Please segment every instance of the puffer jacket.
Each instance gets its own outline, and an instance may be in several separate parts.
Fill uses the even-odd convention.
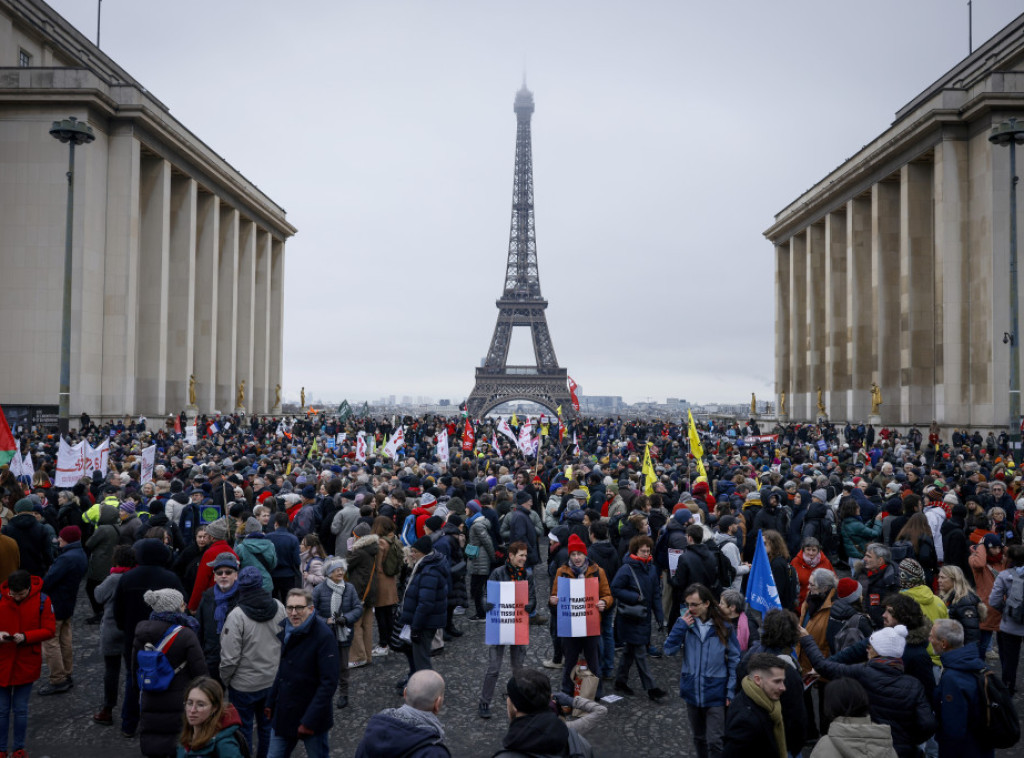
[[[420,559],[413,570],[402,603],[402,609],[399,623],[403,625],[408,624],[415,631],[431,630],[444,628],[446,624],[448,593],[450,582],[450,574],[446,558],[434,550]]]
[[[476,556],[472,558],[467,558],[469,575],[486,576],[490,574],[495,554],[493,542],[491,538],[488,522],[482,515],[476,514],[466,521],[469,526],[468,544],[479,548]]]
[[[364,610],[360,597],[354,585],[350,582],[344,582],[344,587],[338,613],[344,617],[347,626],[351,629],[363,614]],[[325,623],[332,618],[331,606],[334,592],[326,580],[313,590],[314,607],[317,615],[324,619]],[[342,644],[348,647],[351,643],[351,633]],[[333,633],[339,634],[334,625],[329,625]]]
[[[652,611],[659,624],[664,624],[661,583],[653,560],[646,563],[636,560],[631,554],[627,554],[621,567],[611,583],[612,594],[616,601],[631,605],[640,603],[646,607],[646,614],[642,619],[618,614],[617,622],[622,641],[628,644],[643,645],[649,644],[651,629],[651,617]]]
[[[989,607],[984,620],[979,625],[979,629],[987,631],[997,631],[1000,627],[1001,613],[990,605],[990,594],[998,574],[1006,568],[1005,554],[1000,562],[993,564],[988,563],[987,556],[987,551],[982,543],[971,547],[970,555],[968,559],[973,576],[975,586],[978,596]]]
[[[240,562],[239,570],[248,566],[252,566],[258,569],[261,575],[261,584],[263,589],[268,592],[272,592],[273,586],[271,572],[277,565],[277,553],[275,545],[263,533],[254,533],[248,535],[236,544],[235,550]]]
[[[94,590],[94,596],[97,602],[104,606],[100,627],[100,651],[102,656],[119,656],[123,654],[123,634],[117,627],[114,615],[114,599],[117,587],[122,575],[127,572],[128,568],[114,569]]]
[[[934,697],[939,723],[937,738],[940,755],[961,758],[991,758],[995,752],[981,749],[972,735],[970,726],[983,718],[979,710],[979,692],[975,672],[985,669],[987,664],[980,658],[976,645],[965,645],[941,654],[943,672]]]
[[[969,592],[965,597],[947,606],[948,612],[948,617],[961,623],[964,633],[964,645],[976,644],[980,639],[979,597],[973,592]]]
[[[1013,578],[1017,575],[1024,575],[1024,567],[1005,569],[996,578],[989,599],[989,606],[1004,614],[1001,618],[999,631],[1018,636],[1024,636],[1024,624],[1013,620],[1004,613],[1006,597],[1009,593]]]
[[[923,687],[917,679],[903,673],[903,663],[900,659],[877,657],[864,664],[852,665],[840,664],[824,658],[811,636],[807,634],[799,640],[803,650],[818,673],[830,679],[849,677],[859,681],[869,696],[871,718],[876,723],[887,724],[891,727],[894,746],[899,758],[916,758],[918,745],[930,738],[936,732],[936,722]]]
[[[0,585],[0,628],[12,635],[20,633],[25,635],[25,641],[19,644],[10,639],[0,643],[0,686],[7,687],[35,682],[40,676],[42,663],[41,646],[43,642],[54,637],[56,624],[50,600],[42,594],[42,578],[32,577],[28,596],[19,603],[11,597],[7,582]]]
[[[881,534],[882,528],[881,522],[873,522],[870,527],[854,517],[850,517],[843,520],[840,532],[844,548],[849,560],[863,559],[865,549],[868,544],[878,539]]]
[[[98,526],[86,543],[86,548],[89,553],[87,579],[96,582],[103,582],[108,575],[112,565],[114,548],[118,545],[120,536],[116,527],[119,518],[117,509],[106,505],[100,505]]]
[[[375,534],[369,534],[356,539],[348,553],[348,580],[354,587],[356,593],[366,608],[372,608],[376,599],[376,587],[382,570],[380,564],[379,536]]]
[[[838,717],[831,722],[827,735],[821,737],[813,749],[810,758],[896,758],[897,754],[894,747],[891,728],[886,724],[874,724],[869,716],[863,717]]]
[[[725,706],[726,699],[731,700],[735,697],[737,685],[736,672],[740,659],[739,643],[732,624],[726,624],[728,631],[727,643],[723,643],[713,622],[705,626],[697,622],[690,626],[680,617],[675,623],[664,644],[665,655],[673,655],[681,649],[684,655],[680,678],[680,696],[689,705],[697,707],[708,707]]]

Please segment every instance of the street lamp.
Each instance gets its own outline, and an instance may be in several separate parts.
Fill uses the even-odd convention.
[[[1016,463],[1020,463],[1021,422],[1019,347],[1018,336],[1017,237],[1016,190],[1017,181],[1015,149],[1017,144],[1024,144],[1024,123],[1018,125],[1017,119],[1012,118],[993,127],[989,139],[993,144],[1010,148],[1010,231],[1009,254],[1010,330],[1003,338],[1010,345],[1010,377],[1009,400],[1010,426],[1009,433],[1011,456]]]
[[[69,144],[69,157],[66,224],[61,347],[61,359],[59,401],[59,431],[61,435],[67,435],[70,423],[70,364],[71,358],[72,246],[73,213],[74,191],[74,161],[76,145],[88,144],[95,139],[92,128],[87,124],[78,122],[74,116],[60,121],[53,121],[49,134],[61,142]]]

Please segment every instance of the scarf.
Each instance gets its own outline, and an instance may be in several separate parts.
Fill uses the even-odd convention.
[[[572,571],[575,577],[579,578],[583,576],[589,567],[589,559],[585,557],[584,561],[582,566],[578,568],[573,564],[571,559],[567,564]]]
[[[527,581],[527,573],[525,568],[519,568],[510,563],[507,559],[505,564],[507,572],[511,581]]]
[[[224,592],[215,584],[213,588],[215,601],[214,618],[218,635],[221,633],[229,611],[229,600],[236,595],[238,588],[237,581],[228,592]]]
[[[768,696],[753,680],[749,674],[743,678],[741,683],[743,691],[757,706],[765,710],[771,719],[773,726],[773,733],[777,746],[779,758],[788,758],[787,747],[781,707],[779,702],[771,700]]]
[[[807,566],[812,568],[817,567],[821,560],[822,553],[821,553],[820,549],[813,560],[809,559],[805,551],[802,551],[802,557],[803,561]]]
[[[191,630],[198,635],[199,624],[197,619],[184,613],[176,612],[154,612],[149,615],[151,620],[163,621],[173,625],[180,625]]]
[[[652,560],[652,556],[647,556],[642,558],[634,554],[630,554],[630,558],[644,565],[649,564]]]
[[[336,583],[328,577],[324,580],[327,585],[332,591],[330,607],[331,615],[333,617],[337,616],[340,610],[342,601],[346,586],[344,580],[339,583]]]
[[[130,567],[112,567],[109,573],[112,575],[117,575],[128,572],[130,569]]]

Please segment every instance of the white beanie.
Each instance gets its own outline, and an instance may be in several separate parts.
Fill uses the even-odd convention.
[[[896,658],[903,657],[908,631],[904,625],[899,624],[890,628],[886,626],[870,635],[869,643],[879,656]]]

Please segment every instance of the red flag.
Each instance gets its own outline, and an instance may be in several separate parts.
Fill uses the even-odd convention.
[[[465,422],[465,426],[462,443],[462,451],[470,451],[473,449],[475,442],[475,434],[469,418],[466,418]]]
[[[175,433],[180,435],[182,432],[181,424],[180,420],[180,416],[176,416],[174,425]]]
[[[572,406],[577,413],[580,411],[580,406],[578,398],[576,394],[577,383],[571,378],[573,377],[567,375],[568,383],[568,387],[571,399]]]
[[[0,465],[8,464],[18,452],[18,446],[14,439],[5,416],[0,407]]]

